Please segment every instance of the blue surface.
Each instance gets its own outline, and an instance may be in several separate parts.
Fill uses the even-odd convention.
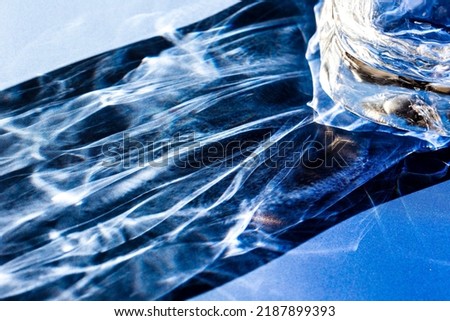
[[[55,69],[91,56],[166,32],[172,28],[178,28],[205,18],[237,2],[237,0],[224,0],[212,3],[205,0],[184,1],[180,0],[161,1],[133,0],[124,1],[118,0],[84,0],[73,2],[50,0],[2,0],[0,4],[0,42],[2,46],[0,53],[0,59],[2,66],[0,76],[0,90]]]
[[[330,229],[266,265],[223,286],[195,298],[195,300],[450,300],[450,206],[449,201],[450,181],[441,184],[381,205],[360,214]]]

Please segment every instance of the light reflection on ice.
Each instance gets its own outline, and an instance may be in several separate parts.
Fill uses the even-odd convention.
[[[317,101],[313,104],[320,114],[329,114],[321,117],[322,122],[345,128],[339,119],[329,117],[330,109],[337,110],[344,107],[357,115],[384,125],[401,129],[396,134],[420,137],[430,142],[433,147],[440,147],[448,143],[450,135],[450,109],[449,105],[450,83],[448,68],[450,61],[450,45],[448,15],[442,12],[447,12],[448,6],[445,1],[439,0],[402,1],[398,0],[389,2],[377,0],[358,2],[335,0],[324,1],[317,9],[318,31],[310,48],[310,56],[320,50],[321,59],[319,67],[312,65],[320,75],[320,86],[334,100],[334,105],[321,100]],[[390,101],[389,108],[386,108],[386,101]]]

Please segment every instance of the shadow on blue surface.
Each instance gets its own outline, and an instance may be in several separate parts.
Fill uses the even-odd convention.
[[[333,227],[275,260],[242,277],[193,299],[196,300],[450,300],[450,249],[447,241],[450,236],[450,206],[448,202],[450,183],[446,182],[374,207]]]
[[[180,131],[216,133],[227,132],[219,139],[201,147],[205,150],[219,143],[227,146],[231,142],[252,142],[248,149],[236,154],[233,148],[225,151],[224,159],[241,162],[264,144],[268,135],[281,136],[274,159],[264,149],[262,163],[247,172],[245,167],[235,176],[226,177],[214,186],[210,181],[221,168],[203,159],[202,166],[175,167],[112,200],[107,199],[119,189],[112,187],[86,197],[87,201],[68,205],[48,219],[42,218],[4,235],[0,262],[5,266],[54,243],[48,236],[54,230],[68,231],[63,237],[97,227],[144,203],[141,215],[161,211],[183,193],[197,192],[197,185],[211,187],[184,205],[183,209],[151,228],[136,235],[127,230],[117,239],[103,239],[96,252],[80,255],[51,257],[39,267],[39,271],[74,265],[77,269],[106,264],[137,250],[151,248],[155,241],[162,249],[157,260],[158,248],[145,256],[120,262],[91,276],[86,272],[73,272],[26,291],[4,296],[8,299],[35,300],[58,298],[70,287],[69,299],[125,300],[156,299],[171,300],[188,299],[239,277],[273,260],[336,225],[337,233],[347,225],[337,224],[365,210],[429,186],[448,180],[449,148],[432,152],[415,152],[423,149],[423,141],[381,132],[348,132],[314,123],[312,110],[306,105],[312,98],[312,81],[305,55],[307,41],[314,31],[313,1],[244,1],[208,19],[180,30],[179,37],[207,30],[227,20],[224,31],[232,35],[202,48],[219,70],[228,63],[222,58],[245,49],[244,57],[255,58],[256,63],[240,73],[222,76],[212,81],[199,82],[198,88],[179,97],[167,96],[158,106],[168,115],[167,119],[154,119],[156,114],[143,115],[142,108],[150,105],[144,98],[139,110],[134,103],[110,104],[104,109],[90,115],[58,135],[51,148],[41,148],[39,152],[46,158],[2,175],[3,203],[8,210],[19,208],[25,200],[9,202],[10,191],[22,188],[41,196],[29,182],[40,170],[53,173],[74,166],[93,166],[100,156],[100,145],[96,143],[151,122],[156,127],[139,134],[166,138]],[[37,111],[43,106],[54,108],[84,94],[127,84],[126,75],[139,68],[144,58],[163,56],[164,51],[176,47],[176,43],[164,37],[155,37],[84,60],[0,92],[1,117],[11,117]],[[233,93],[203,109],[176,118],[171,115],[172,106],[228,88],[234,89]],[[259,203],[246,226],[238,220],[242,205]],[[222,245],[230,229],[244,225],[243,231],[216,253],[211,253],[217,244]],[[386,279],[372,284],[378,289],[372,298],[392,298],[384,285],[395,280]],[[313,148],[313,158],[299,152],[311,138],[324,143],[323,148]],[[364,243],[374,237],[373,248],[385,247],[388,237],[378,233],[364,235]],[[377,257],[365,256],[357,259],[369,269],[394,268],[390,260],[377,267],[365,263]],[[183,269],[203,255],[205,261],[186,277]],[[342,161],[320,166],[310,161],[334,156]],[[228,134],[228,130],[260,121],[256,126]],[[197,219],[196,211],[212,206],[214,211]],[[316,278],[327,283],[328,277],[319,273],[323,266],[318,261]],[[357,226],[366,226],[367,214],[355,217]],[[304,245],[334,247],[319,237],[318,241]],[[105,170],[97,176],[88,176],[94,183],[111,173]],[[197,177],[184,185],[175,185],[180,177]],[[358,284],[371,281],[361,274],[354,277]],[[171,234],[182,223],[188,227],[175,236]],[[342,288],[336,284],[324,283],[332,292]],[[208,203],[217,198],[221,201],[219,210]],[[184,246],[174,254],[164,246]],[[226,194],[237,180],[240,184],[238,190]],[[404,287],[398,297],[411,293],[411,288]],[[250,81],[270,78],[251,87]],[[156,199],[160,186],[167,193]],[[170,285],[165,278],[168,273],[174,273]],[[278,62],[272,66],[263,63],[266,59]],[[270,298],[281,298],[282,294],[270,293]],[[85,108],[82,101],[74,110]],[[294,161],[294,166],[287,166],[286,160]],[[301,278],[296,279],[296,286],[301,286]],[[21,118],[18,126],[27,126]],[[416,265],[419,273],[424,266]],[[281,143],[293,141],[293,146]],[[248,88],[241,91],[241,83]],[[187,158],[197,159],[192,153]],[[327,142],[328,134],[334,138]]]

